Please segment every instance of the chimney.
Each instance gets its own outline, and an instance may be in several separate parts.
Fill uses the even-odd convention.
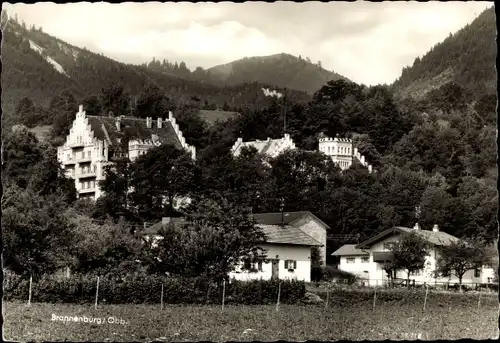
[[[433,232],[439,232],[439,228],[437,224],[434,224],[433,228]]]
[[[162,119],[163,118],[159,117],[157,119],[157,128],[162,128]]]
[[[151,128],[152,124],[152,119],[151,117],[147,117],[146,120],[146,124],[147,128]]]
[[[120,131],[121,127],[121,119],[122,118],[118,117],[115,122],[117,131]]]
[[[162,225],[166,225],[170,223],[171,222],[171,218],[169,217],[163,217],[162,220]]]
[[[415,230],[419,230],[420,228],[418,223],[415,223],[415,225],[413,229]]]

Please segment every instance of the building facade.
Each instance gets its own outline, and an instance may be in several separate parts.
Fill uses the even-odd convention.
[[[295,279],[310,282],[311,268],[311,251],[312,247],[322,247],[322,243],[303,230],[295,226],[286,224],[278,224],[274,225],[262,224],[257,223],[256,226],[262,230],[266,238],[265,242],[260,246],[265,252],[266,258],[251,265],[245,266],[244,260],[231,272],[229,273],[229,277],[239,280],[246,281],[257,279]],[[161,231],[166,225],[171,225],[182,226],[190,224],[190,219],[184,218],[162,218],[162,220],[144,229],[142,233],[144,241],[155,247],[162,238]]]
[[[446,277],[436,276],[437,261],[439,258],[439,246],[447,245],[460,239],[441,231],[440,232],[436,224],[432,230],[422,230],[417,224],[414,228],[396,227],[385,231],[357,245],[352,244],[343,246],[331,255],[340,257],[339,269],[355,274],[362,279],[366,280],[367,285],[374,286],[381,286],[388,283],[390,279],[383,267],[385,262],[391,259],[390,243],[400,240],[402,234],[414,231],[430,243],[431,247],[422,270],[415,272],[410,275],[410,280],[414,280],[416,284],[455,284],[459,282],[458,278],[455,276]],[[472,283],[491,283],[494,277],[494,273],[493,268],[485,266],[478,270],[468,270],[463,277],[463,284]],[[398,279],[407,279],[406,271],[398,271],[396,275]]]
[[[352,139],[346,138],[341,138],[337,137],[333,138],[328,137],[322,133],[319,136],[319,151],[331,157],[332,161],[335,163],[343,170],[349,169],[353,163],[354,159],[357,159],[362,165],[368,169],[370,173],[373,171],[373,167],[366,161],[364,156],[359,153],[357,147],[356,149],[353,145]]]
[[[145,119],[132,117],[125,117],[87,116],[81,105],[64,144],[58,148],[58,159],[67,176],[74,179],[78,197],[83,198],[98,199],[102,194],[98,182],[105,180],[105,167],[113,163],[113,159],[126,157],[133,160],[146,153],[149,149],[162,144],[171,144],[190,153],[194,160],[196,156],[196,151],[194,147],[187,144],[171,111],[167,120],[158,117],[155,121],[149,117]]]
[[[285,134],[283,138],[279,139],[274,139],[266,138],[268,139],[263,141],[257,140],[255,141],[243,142],[242,138],[238,138],[237,140],[231,149],[233,156],[237,156],[241,153],[241,149],[245,147],[253,147],[257,149],[258,153],[274,158],[286,150],[291,149],[291,150],[296,149],[295,143],[294,143],[289,134]]]

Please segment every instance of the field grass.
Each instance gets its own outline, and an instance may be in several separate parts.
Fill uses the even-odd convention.
[[[227,305],[222,313],[221,306],[181,306],[165,305],[162,312],[159,305],[100,305],[96,311],[92,305],[58,304],[33,304],[28,308],[25,303],[10,302],[4,303],[4,339],[19,341],[65,340],[76,341],[149,341],[153,340],[176,341],[229,341],[318,340],[375,340],[392,339],[415,340],[460,339],[464,338],[487,339],[498,337],[498,295],[485,295],[481,298],[481,308],[477,308],[477,299],[468,295],[469,300],[463,302],[463,296],[450,295],[448,301],[435,301],[430,296],[424,313],[423,304],[410,304],[404,301],[380,301],[373,310],[371,301],[346,306],[333,298],[328,308],[323,305],[281,305],[278,313],[275,306],[247,306]],[[104,319],[102,324],[57,321],[52,319],[52,315],[61,316],[82,316]],[[117,324],[107,322],[110,317],[117,318]]]

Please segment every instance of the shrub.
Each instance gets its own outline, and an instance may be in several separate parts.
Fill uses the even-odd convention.
[[[329,281],[334,280],[351,285],[355,283],[358,277],[354,274],[334,268],[333,266],[324,266],[322,272],[323,276],[323,280],[327,280]]]
[[[99,301],[113,304],[142,303],[160,303],[162,283],[164,288],[163,303],[174,304],[220,304],[222,300],[222,285],[216,284],[205,278],[172,278],[154,275],[133,275],[123,278],[110,275],[100,276],[99,287]],[[38,281],[33,281],[32,302],[69,303],[89,303],[95,300],[97,276],[93,275],[75,275],[70,278],[62,278],[51,275],[44,275]],[[256,280],[247,282],[232,280],[230,283],[226,283],[225,298],[226,303],[247,304],[269,304],[276,303],[280,281],[274,280]],[[280,302],[286,304],[298,303],[305,294],[305,282],[281,280]],[[24,300],[28,299],[29,280],[22,279],[18,276],[10,276],[4,289],[5,300]]]

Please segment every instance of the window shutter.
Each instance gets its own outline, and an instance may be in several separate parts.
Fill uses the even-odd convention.
[[[288,269],[288,260],[285,260],[285,269]]]
[[[294,269],[297,269],[297,261],[294,261]]]

